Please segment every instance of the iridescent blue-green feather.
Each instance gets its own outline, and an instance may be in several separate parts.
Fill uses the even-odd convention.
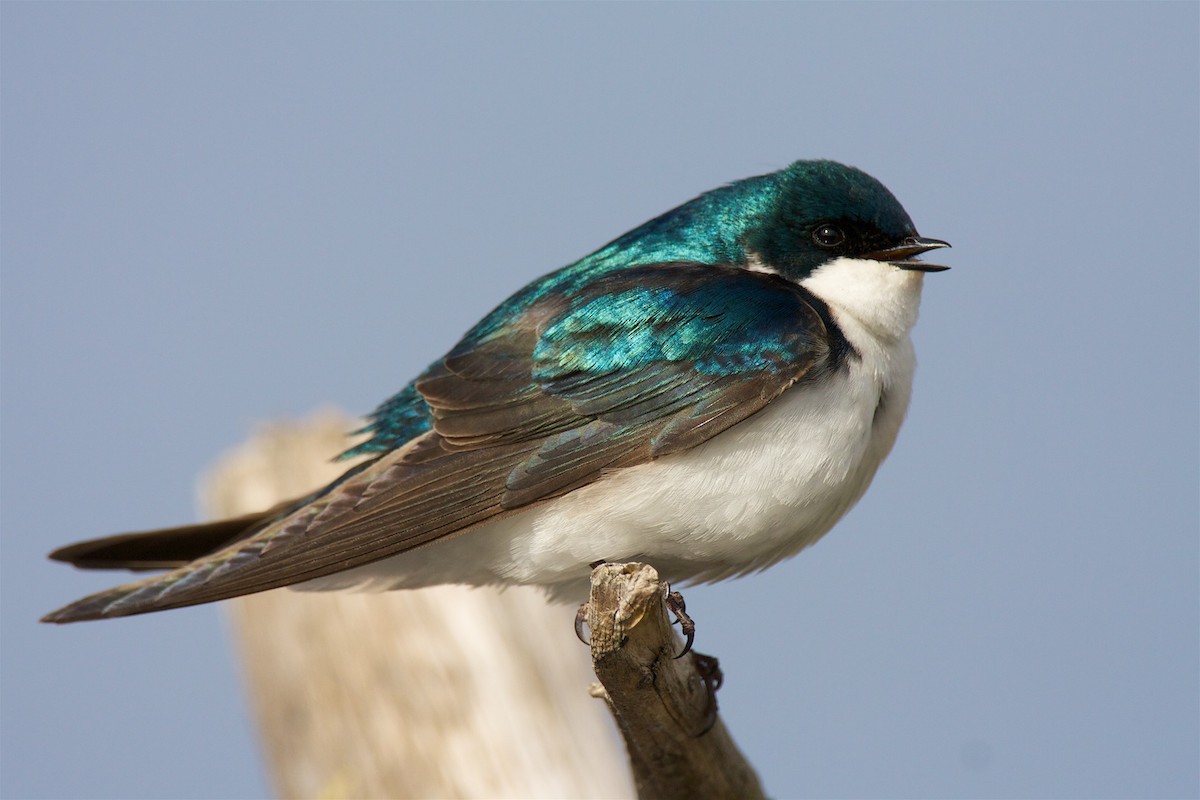
[[[456,352],[469,352],[494,337],[506,335],[506,329],[529,308],[554,296],[568,297],[587,292],[606,276],[645,265],[673,263],[744,266],[749,251],[782,268],[802,269],[789,249],[795,241],[795,226],[791,218],[768,219],[782,214],[800,217],[811,214],[810,204],[819,200],[828,206],[831,198],[845,198],[845,207],[830,207],[833,216],[862,208],[877,208],[887,219],[870,220],[885,230],[908,230],[913,225],[896,202],[861,202],[866,197],[892,198],[887,189],[870,176],[828,161],[803,161],[771,174],[750,178],[708,192],[637,227],[576,262],[531,283],[502,303],[469,331],[448,358]],[[375,410],[360,433],[369,433],[371,438],[345,452],[342,458],[388,453],[431,429],[434,417],[414,381]],[[704,353],[705,324],[697,317],[678,332],[677,342],[658,341],[665,353],[674,347],[700,354],[700,369],[720,372],[742,359],[744,368],[753,368],[749,360],[726,346],[713,353]],[[614,299],[603,313],[611,317],[627,312],[636,320],[639,309],[655,298],[634,294]],[[709,288],[709,294],[695,298],[711,306],[723,305],[728,299]],[[752,357],[762,364],[767,355],[761,352]],[[436,362],[424,375],[432,375],[442,362]],[[599,314],[603,303],[597,303],[591,310]],[[662,311],[669,314],[669,302]],[[736,312],[727,318],[738,320]]]

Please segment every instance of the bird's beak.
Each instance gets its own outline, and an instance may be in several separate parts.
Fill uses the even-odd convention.
[[[905,239],[898,245],[868,254],[866,258],[888,262],[901,269],[928,272],[938,272],[951,269],[947,266],[927,263],[916,260],[914,257],[933,249],[948,248],[952,246],[947,242],[935,239],[913,236]]]

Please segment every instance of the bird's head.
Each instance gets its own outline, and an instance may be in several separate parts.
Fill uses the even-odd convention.
[[[914,258],[929,250],[950,246],[944,241],[921,237],[907,213],[891,192],[876,179],[858,169],[830,161],[800,161],[775,174],[773,191],[769,194],[742,238],[749,262],[777,272],[795,281],[803,280],[840,259],[873,261],[906,271],[934,272],[949,268],[920,261]]]
[[[921,237],[907,213],[887,187],[859,169],[828,160],[797,161],[779,172],[743,180],[712,190],[632,230],[564,270],[546,277],[538,290],[571,292],[572,286],[608,272],[646,264],[687,263],[739,266],[748,270],[771,273],[804,286],[825,301],[858,318],[884,336],[904,334],[915,321],[923,274],[949,269],[915,258],[932,249],[950,247],[945,241]]]

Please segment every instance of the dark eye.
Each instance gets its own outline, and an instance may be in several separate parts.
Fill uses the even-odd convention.
[[[845,234],[841,229],[833,225],[826,224],[818,227],[813,234],[813,239],[819,246],[829,248],[835,247],[843,243],[845,239]]]

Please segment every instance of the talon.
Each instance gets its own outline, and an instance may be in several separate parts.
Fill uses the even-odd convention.
[[[677,591],[669,591],[665,599],[666,606],[676,617],[676,622],[680,623],[681,631],[685,637],[685,644],[683,648],[674,658],[679,659],[690,652],[694,641],[695,629],[695,623],[686,612],[686,606],[683,596]]]
[[[693,651],[692,656],[698,671],[711,692],[715,693],[723,684],[723,673],[719,665],[719,661],[716,657]]]
[[[585,637],[584,632],[584,628],[589,607],[589,603],[583,603],[576,612],[575,624],[574,625],[577,638],[584,644],[590,646],[590,637]]]
[[[723,675],[717,658],[696,652],[692,652],[693,662],[705,686],[707,697],[705,709],[705,728],[699,733],[702,735],[712,729],[716,722],[718,708],[716,694],[723,684]]]

